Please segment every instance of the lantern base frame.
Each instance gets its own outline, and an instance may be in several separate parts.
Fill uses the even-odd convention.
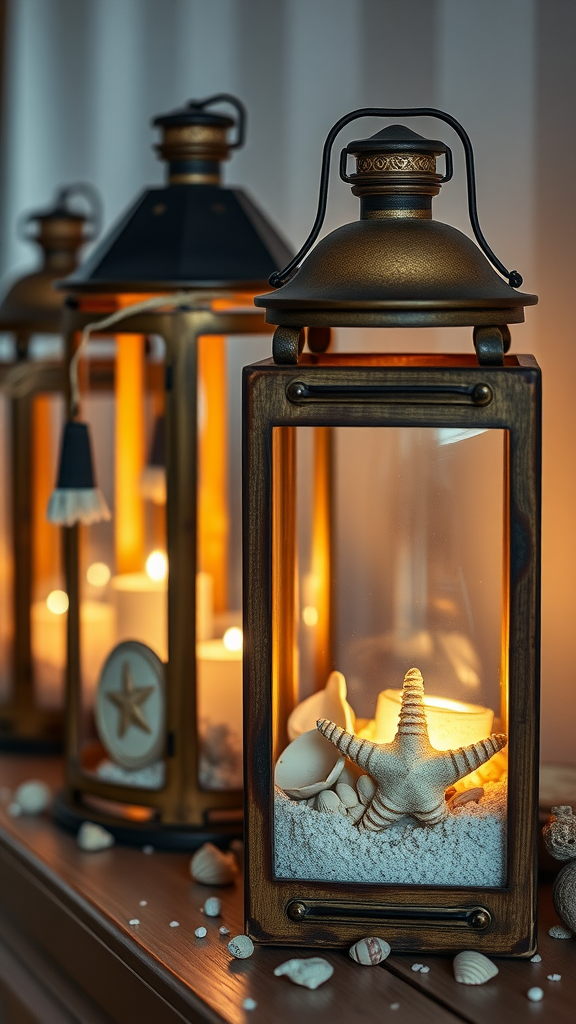
[[[242,837],[243,831],[243,823],[211,824],[195,826],[185,825],[168,825],[158,821],[128,822],[94,809],[72,799],[64,790],[60,790],[55,796],[52,807],[52,813],[56,822],[67,830],[76,834],[83,823],[89,821],[100,825],[111,833],[119,844],[137,847],[149,845],[158,850],[193,851],[205,843],[209,842],[223,849],[231,839]]]

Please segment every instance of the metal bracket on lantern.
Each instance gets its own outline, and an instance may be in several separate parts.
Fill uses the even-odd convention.
[[[475,326],[473,334],[473,338],[479,364],[483,366],[504,366],[504,354],[509,350],[511,342],[511,334],[507,325],[495,326]]]

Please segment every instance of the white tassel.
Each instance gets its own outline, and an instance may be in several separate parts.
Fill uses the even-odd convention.
[[[154,465],[149,464],[142,470],[139,481],[139,488],[141,496],[146,500],[152,501],[156,505],[166,505],[166,471],[164,466]]]
[[[56,524],[69,527],[78,523],[89,525],[111,519],[111,514],[101,490],[97,488],[56,488],[50,496],[47,513],[47,520]]]

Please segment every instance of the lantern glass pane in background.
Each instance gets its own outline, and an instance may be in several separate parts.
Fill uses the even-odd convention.
[[[99,200],[92,187],[82,184],[59,189],[54,207],[27,215],[23,224],[26,239],[38,243],[42,261],[40,267],[11,284],[0,305],[1,358],[2,474],[4,484],[0,521],[2,554],[0,568],[1,635],[0,670],[0,745],[15,749],[50,750],[60,746],[63,727],[63,708],[66,650],[67,596],[65,592],[60,531],[46,520],[45,511],[55,472],[64,410],[61,329],[62,298],[53,290],[54,281],[75,269],[80,248],[96,232]],[[88,199],[92,211],[86,215],[75,210],[77,198]]]
[[[507,704],[502,670],[503,518],[504,445],[502,432],[413,426],[377,428],[332,427],[330,431],[333,454],[332,562],[328,581],[334,618],[329,667],[344,674],[356,735],[389,744],[396,735],[404,675],[414,665],[423,672],[430,744],[439,751],[465,746],[507,729],[499,720]],[[338,851],[343,838],[334,828],[332,815],[319,818],[277,795],[275,849],[276,876],[346,881],[503,885],[506,878],[506,758],[503,753],[497,767],[489,762],[459,787],[486,786],[483,818],[474,803],[472,823],[467,810],[462,820],[460,861],[431,848],[425,859],[393,846],[391,859],[383,849],[362,868],[355,857],[346,864]],[[314,572],[313,509],[312,453],[316,428],[296,428],[296,563],[299,569],[297,654],[298,702],[328,682],[316,677],[318,608],[325,604],[321,580]],[[302,728],[314,729],[314,717],[331,717],[316,707],[308,722],[298,706],[286,723],[275,723],[274,733],[293,739]],[[490,832],[490,850],[480,866],[471,855],[476,846],[474,828]],[[273,631],[280,645],[286,642],[285,633]],[[302,828],[302,849],[298,849],[298,821]]]

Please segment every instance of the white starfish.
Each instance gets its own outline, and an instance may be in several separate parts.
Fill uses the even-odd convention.
[[[430,745],[423,698],[424,690],[422,675],[418,669],[412,668],[405,675],[397,734],[390,744],[378,744],[345,731],[334,723],[324,719],[317,721],[318,730],[343,753],[371,776],[377,784],[376,793],[357,824],[360,830],[382,831],[404,816],[408,814],[422,824],[434,825],[449,816],[444,793],[447,788],[479,767],[505,746],[508,738],[502,734],[494,734],[476,743],[455,750],[439,751]]]

